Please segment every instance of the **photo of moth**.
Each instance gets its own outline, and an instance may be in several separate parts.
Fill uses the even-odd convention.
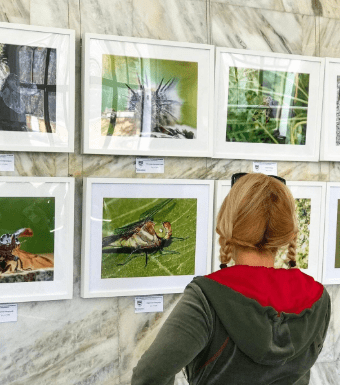
[[[198,81],[198,62],[191,62],[110,55],[104,54],[102,60],[102,83],[101,132],[102,136],[133,136],[157,138],[190,139],[195,139],[197,135],[197,103]]]
[[[102,270],[102,278],[124,277],[131,276],[185,275],[193,274],[194,269],[196,234],[196,199],[156,199],[142,198],[138,199],[132,198],[104,198],[103,207]],[[181,232],[187,223],[185,234]],[[138,219],[131,222],[130,219]]]
[[[34,197],[0,197],[0,283],[18,282],[49,281],[53,280],[54,276],[54,217],[55,211],[54,198]],[[22,226],[27,224],[27,228]],[[14,225],[16,230],[13,231]]]
[[[28,46],[13,45],[0,43],[0,130],[5,131],[16,131],[54,133],[56,132],[56,76],[57,60],[56,49]]]

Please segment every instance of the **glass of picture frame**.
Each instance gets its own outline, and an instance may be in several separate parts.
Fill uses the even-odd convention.
[[[213,157],[218,158],[295,161],[319,161],[319,151],[321,112],[324,70],[324,62],[322,58],[222,48],[218,47],[216,51],[215,101],[215,117]]]
[[[24,177],[0,177],[0,301],[4,303],[68,299],[72,298],[73,288],[73,244],[74,222],[74,178]]]
[[[212,134],[214,71],[214,46],[210,45],[94,34],[86,33],[83,38],[83,152],[94,154],[151,155],[198,157],[207,157],[212,155]]]
[[[325,78],[324,85],[323,108],[323,113],[320,148],[320,160],[325,161],[339,161],[340,159],[339,149],[340,143],[340,59],[330,58],[325,58]]]
[[[0,150],[22,151],[57,152],[74,152],[74,109],[75,87],[75,32],[71,30],[6,23],[0,23]]]
[[[340,284],[340,212],[339,208],[340,200],[340,182],[327,182],[326,208],[325,221],[325,237],[324,248],[323,271],[322,284]]]
[[[322,272],[323,237],[324,233],[323,227],[325,211],[324,211],[326,191],[326,182],[308,181],[287,181],[287,186],[291,191],[295,200],[299,231],[297,242],[297,267],[302,271],[319,281],[321,280]],[[216,220],[219,210],[224,199],[229,192],[231,187],[231,180],[216,181],[215,208],[214,218],[216,228]],[[212,270],[217,271],[220,265],[219,254],[220,247],[218,241],[218,236],[215,231]],[[275,268],[284,268],[283,260],[288,250],[283,249],[278,251],[275,261]],[[229,265],[234,265],[233,260]]]
[[[213,190],[213,181],[201,180],[138,179],[84,178],[82,266],[82,297],[101,297],[176,293],[183,292],[185,287],[194,276],[208,274],[211,269]]]

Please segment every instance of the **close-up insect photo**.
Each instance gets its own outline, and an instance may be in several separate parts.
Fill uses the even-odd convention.
[[[180,275],[192,275],[195,271],[196,225],[197,213],[197,200],[189,198],[173,199],[133,198],[103,198],[102,252],[101,278],[141,277]]]

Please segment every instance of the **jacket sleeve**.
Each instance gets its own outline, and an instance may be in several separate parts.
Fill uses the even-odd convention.
[[[133,373],[131,385],[170,385],[174,384],[176,374],[180,372],[183,367],[190,363],[207,344],[211,335],[213,327],[213,319],[208,302],[198,285],[192,283],[187,286],[181,299],[165,322],[151,346],[142,356],[137,365],[133,370]]]

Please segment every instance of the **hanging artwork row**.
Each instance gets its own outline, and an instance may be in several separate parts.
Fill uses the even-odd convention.
[[[74,85],[75,59],[75,49],[74,30],[69,30],[4,23],[0,23],[0,150],[13,151],[68,152],[74,152],[74,102],[75,98]]]
[[[338,59],[301,56],[221,48],[208,45],[104,35],[83,34],[83,153],[88,154],[206,157],[240,159],[303,161],[340,160],[337,149],[340,144],[340,63]],[[0,23],[0,150],[21,151],[74,152],[75,52],[75,32],[69,30],[4,23]]]

